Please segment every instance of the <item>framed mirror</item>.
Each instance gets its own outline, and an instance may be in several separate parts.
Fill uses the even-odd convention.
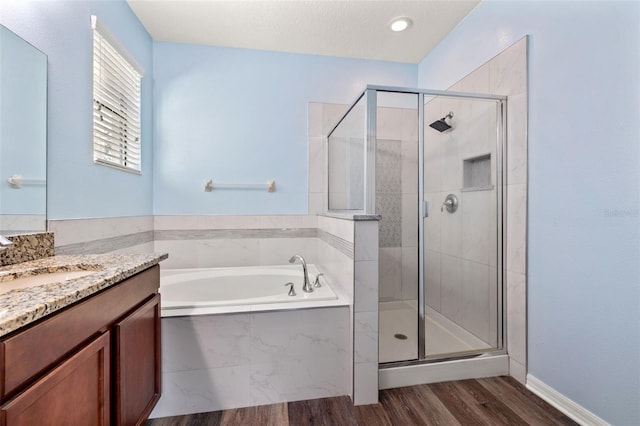
[[[47,118],[47,56],[4,26],[0,25],[0,235],[46,231],[46,162]]]

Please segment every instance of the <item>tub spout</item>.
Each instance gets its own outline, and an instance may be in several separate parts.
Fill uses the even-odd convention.
[[[294,255],[289,259],[289,263],[295,263],[296,260],[299,260],[302,265],[304,278],[303,291],[308,293],[313,292],[313,288],[310,282],[308,275],[306,263],[304,259],[301,255]]]

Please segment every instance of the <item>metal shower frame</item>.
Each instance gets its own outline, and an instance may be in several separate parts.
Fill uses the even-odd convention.
[[[506,230],[506,186],[504,172],[506,168],[506,96],[487,94],[373,85],[367,85],[332,129],[327,136],[328,139],[360,100],[366,95],[364,166],[364,210],[330,210],[330,212],[375,214],[376,177],[377,103],[377,92],[413,94],[418,96],[418,203],[419,210],[418,223],[418,236],[419,240],[418,251],[418,359],[380,364],[380,368],[389,368],[471,357],[489,353],[493,355],[506,354],[506,324],[504,324],[505,303],[504,296],[504,255],[506,242],[503,238]],[[498,281],[497,298],[498,313],[497,324],[497,350],[484,350],[439,356],[425,357],[425,311],[424,266],[424,220],[426,212],[424,193],[424,106],[425,96],[436,96],[496,101],[497,114],[496,125],[497,129],[496,150],[497,225],[497,277]],[[328,189],[326,203],[329,207]],[[325,158],[329,158],[328,151]]]

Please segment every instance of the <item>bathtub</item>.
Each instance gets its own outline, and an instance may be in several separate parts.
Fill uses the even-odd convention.
[[[350,331],[350,307],[348,298],[333,290],[325,277],[319,278],[322,286],[309,293],[302,292],[303,274],[301,264],[281,266],[239,267],[161,270],[160,282],[162,325],[162,395],[150,416],[154,418],[192,414],[305,399],[333,397],[350,394],[351,384],[352,339]],[[316,266],[308,265],[309,279],[313,283],[319,271]],[[287,282],[293,282],[297,296],[288,296]]]
[[[162,313],[163,317],[191,315],[200,315],[224,313],[295,309],[340,305],[338,298],[324,277],[320,277],[321,287],[315,287],[313,292],[307,293],[302,290],[303,282],[303,271],[300,264],[293,265],[248,267],[202,268],[161,270],[160,286]],[[318,270],[315,265],[307,265],[309,279],[313,285],[318,274]],[[289,282],[293,282],[296,296],[288,296]]]

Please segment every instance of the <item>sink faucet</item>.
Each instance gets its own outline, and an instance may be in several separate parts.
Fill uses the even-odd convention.
[[[304,282],[303,287],[303,291],[308,293],[313,292],[313,288],[309,280],[306,263],[303,257],[299,255],[294,255],[289,259],[289,263],[294,263],[298,259],[301,263],[303,268]]]
[[[14,243],[2,235],[0,235],[0,252],[5,250]]]

